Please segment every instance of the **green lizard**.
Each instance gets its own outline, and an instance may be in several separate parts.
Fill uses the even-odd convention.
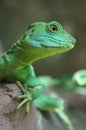
[[[36,99],[42,99],[38,96],[40,96],[44,89],[44,86],[42,82],[37,78],[35,74],[34,69],[31,64],[37,60],[53,55],[61,53],[68,51],[73,48],[76,42],[75,38],[74,38],[66,32],[64,31],[62,26],[57,22],[55,21],[53,21],[48,23],[42,22],[37,22],[30,25],[26,33],[14,44],[11,47],[8,51],[6,51],[0,59],[0,81],[11,82],[13,82],[20,81],[16,83],[21,89],[23,91],[23,95],[18,96],[18,98],[22,99],[23,101],[16,107],[19,108],[23,105],[26,104],[27,113],[29,111],[29,107],[31,102]],[[47,96],[46,100],[48,99],[49,102],[49,98]],[[51,107],[53,104],[53,102],[51,102]],[[37,107],[37,101],[35,104],[36,104]]]

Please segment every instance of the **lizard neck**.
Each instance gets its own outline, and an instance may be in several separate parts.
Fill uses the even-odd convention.
[[[30,54],[28,56],[26,52],[28,51],[27,49],[24,54],[24,50],[25,49],[20,49],[16,51],[11,50],[13,51],[7,50],[9,51],[5,52],[3,57],[6,65],[10,68],[12,68],[12,70],[16,70],[15,71],[23,68],[28,65],[29,65],[34,62],[34,61]]]

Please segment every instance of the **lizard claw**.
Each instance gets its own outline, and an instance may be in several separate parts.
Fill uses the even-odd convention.
[[[18,109],[24,105],[25,103],[26,105],[26,111],[29,112],[30,103],[32,100],[32,96],[30,92],[29,93],[28,88],[26,84],[22,85],[20,81],[16,81],[18,82],[16,83],[18,87],[22,90],[24,94],[22,95],[17,96],[16,98],[19,99],[23,99],[23,101],[21,101],[17,107],[17,109]]]

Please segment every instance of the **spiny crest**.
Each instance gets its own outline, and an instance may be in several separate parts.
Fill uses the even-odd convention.
[[[12,45],[10,49],[8,50],[11,51],[16,51],[20,49],[23,43],[24,37],[24,35],[22,38]]]
[[[20,48],[20,44],[21,44],[19,40],[18,42],[14,43],[9,50],[10,51],[18,50]]]

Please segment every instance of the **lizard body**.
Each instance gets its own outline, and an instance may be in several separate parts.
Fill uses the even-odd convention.
[[[14,44],[12,46],[9,50],[4,53],[3,57],[0,58],[0,81],[4,79],[12,81],[13,80],[18,80],[22,82],[27,82],[29,76],[34,75],[34,71],[32,68],[31,64],[35,61],[52,55],[59,53],[65,52],[73,48],[75,43],[76,42],[74,38],[63,30],[62,26],[57,22],[54,21],[49,23],[40,22],[34,23],[29,26],[29,28],[25,34]]]
[[[26,104],[27,113],[29,111],[29,107],[31,102],[35,99],[37,100],[33,103],[35,103],[36,107],[46,110],[53,108],[53,111],[58,113],[59,115],[68,126],[70,130],[73,130],[72,126],[69,120],[66,116],[62,110],[63,105],[62,101],[61,101],[57,98],[51,100],[52,97],[43,95],[41,96],[40,96],[44,88],[44,86],[42,82],[36,77],[32,63],[40,59],[50,56],[68,51],[73,48],[76,42],[75,38],[74,38],[66,32],[64,30],[60,23],[56,22],[57,21],[53,21],[48,23],[42,22],[38,22],[31,24],[25,34],[15,43],[11,46],[11,48],[6,51],[0,59],[0,82],[4,81],[5,82],[16,82],[17,80],[17,85],[20,87],[24,94],[17,97],[24,100],[16,107],[19,108],[24,104]],[[60,106],[59,101],[60,101],[62,105]],[[44,107],[45,105],[45,109]]]
[[[76,42],[76,41],[73,37],[63,30],[63,27],[58,22],[54,21],[53,21],[49,23],[41,22],[34,23],[30,25],[28,30],[27,31],[17,42],[12,45],[10,49],[6,51],[0,59],[0,81],[8,81],[12,82],[13,81],[19,81],[22,83],[26,83],[28,86],[28,90],[29,88],[33,88],[36,86],[43,86],[43,84],[37,79],[35,74],[34,69],[31,64],[37,60],[53,55],[60,53],[65,52],[73,48]]]
[[[28,86],[28,91],[31,91],[32,97],[32,99],[37,98],[41,93],[43,89],[43,84],[37,78],[35,74],[33,66],[31,64],[37,60],[53,55],[60,53],[65,52],[73,48],[76,42],[75,38],[74,38],[66,32],[64,31],[62,25],[55,21],[53,21],[49,23],[41,22],[37,22],[30,25],[28,30],[27,31],[17,42],[12,45],[10,49],[6,51],[0,59],[0,81],[8,81],[12,82],[19,81],[22,83],[26,83]],[[36,86],[40,86],[39,89],[35,89]],[[33,96],[34,95],[36,96]]]

